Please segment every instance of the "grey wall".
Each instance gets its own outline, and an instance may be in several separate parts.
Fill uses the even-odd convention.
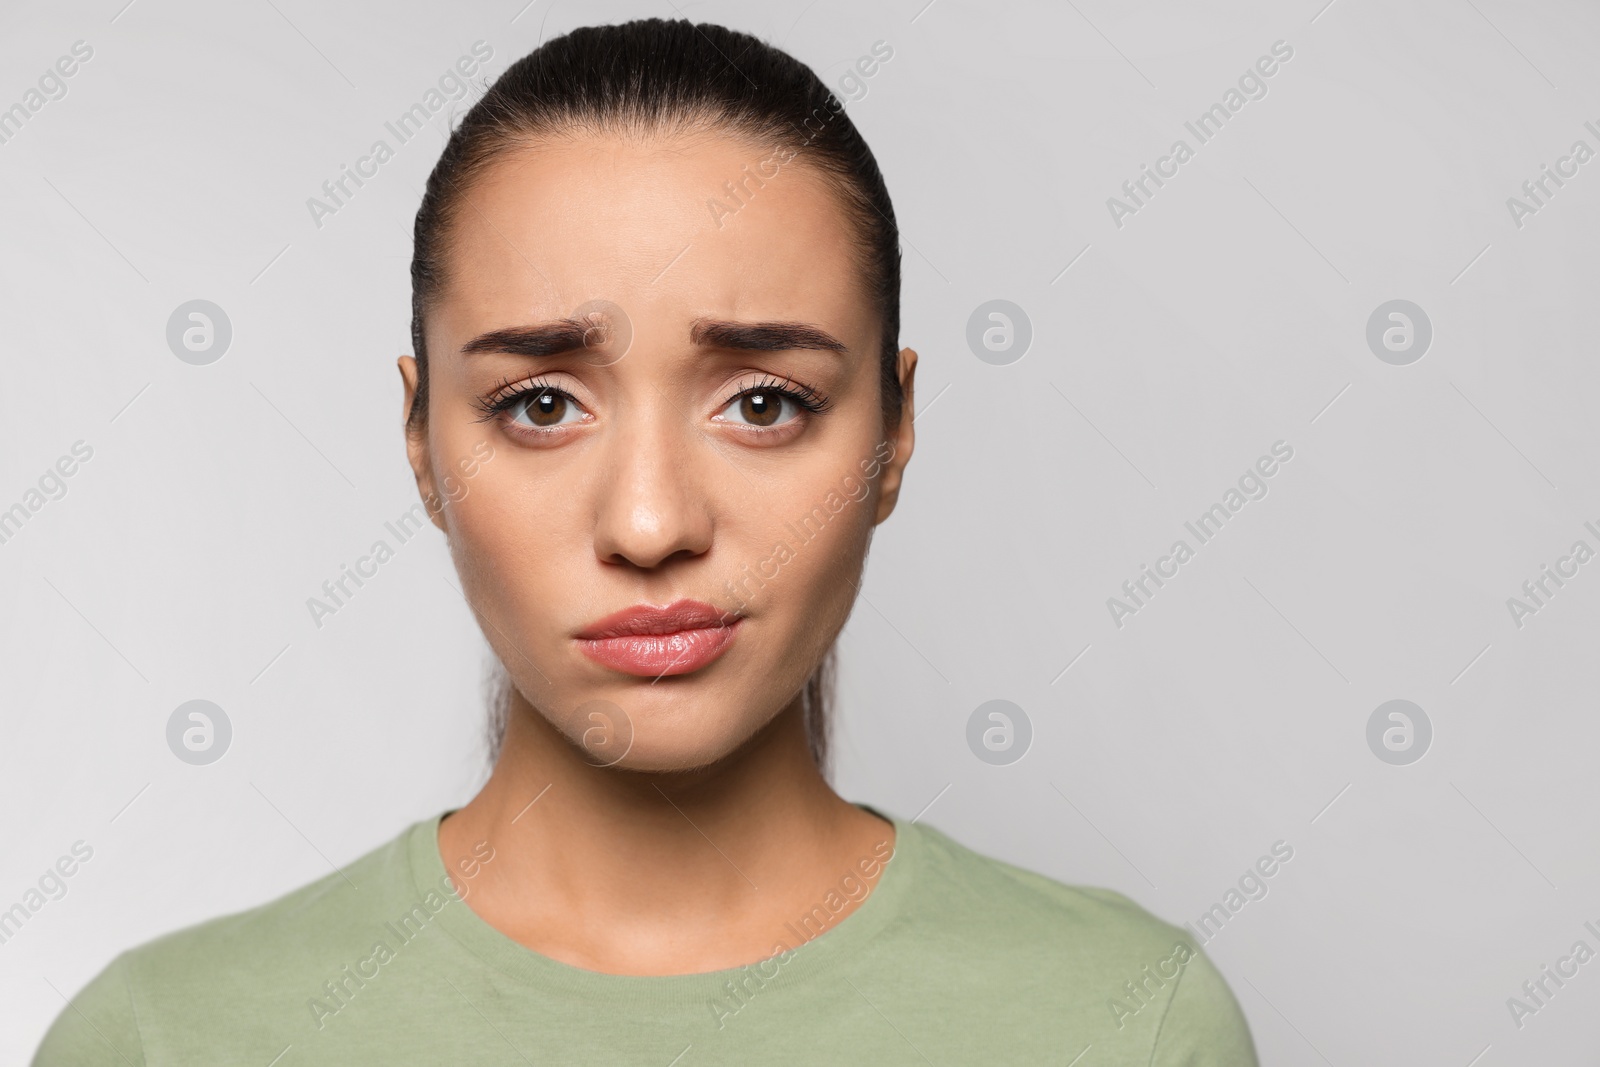
[[[680,12],[764,34],[838,82],[881,39],[895,51],[848,105],[886,170],[904,231],[904,340],[922,352],[917,449],[900,509],[876,538],[864,595],[844,635],[837,782],[844,795],[926,820],[975,847],[1066,881],[1115,887],[1176,923],[1200,917],[1280,840],[1294,853],[1210,941],[1270,1064],[1577,1064],[1596,1047],[1600,962],[1591,962],[1519,1026],[1506,1001],[1600,925],[1595,639],[1600,635],[1600,562],[1588,561],[1536,605],[1520,589],[1582,541],[1600,551],[1593,311],[1600,161],[1560,164],[1578,140],[1600,151],[1600,9],[1576,2],[998,3],[890,2],[345,4],[100,0],[10,7],[0,17],[0,108],[19,101],[78,40],[93,50],[0,148],[1,506],[40,504],[0,548],[0,910],[20,901],[77,841],[94,853],[0,950],[0,1061],[23,1060],[69,995],[123,947],[301,885],[470,793],[480,779],[482,645],[433,531],[404,546],[348,606],[317,629],[304,602],[415,500],[401,451],[396,354],[407,350],[409,219],[459,100],[333,214],[314,220],[306,202],[374,141],[478,40],[491,46],[490,75],[549,35],[583,23]],[[194,698],[223,708],[233,731],[224,759],[191,767],[168,750],[167,720]],[[233,336],[220,360],[192,366],[168,344],[168,318],[195,298],[223,308]],[[1294,451],[1206,544],[1185,529],[1280,441]],[[1281,40],[1292,56],[1205,143],[1186,128]],[[1033,735],[999,754],[974,755],[968,721],[997,698],[1022,708]],[[1022,309],[1031,342],[979,359],[968,321],[996,298]],[[1195,551],[1135,612],[1116,619],[1106,602],[1182,538]],[[1194,154],[1127,214],[1107,204],[1181,138]],[[1368,741],[1371,717],[1397,698],[1420,707],[1408,749]],[[1369,344],[1369,318],[1394,299],[1415,305],[1410,348]],[[1530,213],[1507,205],[1546,164],[1577,171]],[[27,494],[81,440],[72,476]]]

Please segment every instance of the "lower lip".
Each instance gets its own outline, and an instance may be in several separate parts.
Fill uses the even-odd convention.
[[[666,634],[636,635],[595,639],[578,639],[579,647],[591,660],[618,671],[636,676],[652,678],[690,673],[712,663],[730,646],[742,619],[725,626],[684,630]]]

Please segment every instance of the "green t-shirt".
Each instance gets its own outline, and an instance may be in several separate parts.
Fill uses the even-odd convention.
[[[438,816],[420,822],[338,872],[262,906],[170,934],[118,956],[61,1012],[36,1055],[35,1067],[192,1064],[294,1067],[305,1064],[591,1064],[690,1067],[697,1064],[1018,1064],[1254,1067],[1257,1061],[1246,1023],[1225,981],[1189,937],[1113,891],[1072,887],[976,853],[936,829],[895,818],[895,850],[862,861],[861,873],[879,880],[859,907],[830,923],[867,885],[852,870],[806,915],[791,922],[792,948],[740,969],[662,977],[609,975],[570,966],[516,943],[483,921],[461,898],[479,869],[448,873],[437,845]]]

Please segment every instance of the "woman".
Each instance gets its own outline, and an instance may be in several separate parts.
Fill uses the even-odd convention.
[[[1098,1064],[1254,1064],[1250,1036],[1226,983],[1182,934],[1111,891],[1075,889],[974,853],[937,831],[840,798],[825,781],[827,659],[854,601],[873,529],[893,512],[911,453],[915,351],[898,348],[899,250],[892,206],[874,159],[837,100],[804,65],[746,35],[709,25],[653,20],[571,32],[515,63],[460,123],[431,177],[415,223],[413,357],[401,358],[408,457],[432,522],[446,535],[464,594],[507,676],[491,779],[465,807],[425,821],[327,878],[258,908],[170,935],[118,957],[56,1020],[36,1063],[609,1063],[1079,1062]]]

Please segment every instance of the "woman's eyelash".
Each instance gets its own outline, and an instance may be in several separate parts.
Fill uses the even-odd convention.
[[[489,421],[515,408],[526,400],[530,400],[546,393],[563,397],[576,402],[571,394],[552,383],[536,379],[515,380],[507,378],[495,386],[486,397],[476,399],[473,404],[481,414],[480,421]]]
[[[515,408],[526,401],[547,393],[576,402],[576,398],[553,383],[537,379],[517,381],[507,378],[496,385],[487,396],[475,400],[474,405],[480,413],[480,421],[489,421]],[[773,393],[787,398],[811,414],[819,414],[831,407],[832,401],[814,387],[797,380],[784,380],[767,375],[757,382],[738,390],[724,401],[724,407],[750,394]]]
[[[748,395],[763,393],[775,393],[789,399],[810,413],[817,414],[827,410],[831,405],[831,400],[813,387],[796,380],[785,380],[774,378],[769,375],[756,384],[741,389],[726,400],[725,405]]]

